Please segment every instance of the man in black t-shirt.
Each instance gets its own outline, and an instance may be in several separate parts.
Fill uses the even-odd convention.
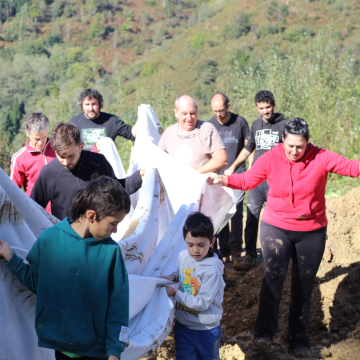
[[[255,151],[254,162],[263,154],[270,150],[277,145],[282,142],[282,137],[285,125],[287,121],[282,114],[275,113],[275,101],[274,96],[271,91],[264,90],[258,92],[255,96],[255,105],[261,116],[252,123],[248,142],[235,161],[224,174],[229,175],[233,174],[232,169],[243,164],[248,157]],[[256,265],[256,256],[257,258],[256,246],[258,231],[259,218],[262,207],[267,200],[267,194],[269,189],[266,179],[260,185],[249,191],[247,205],[247,217],[245,231],[246,256],[236,263],[237,270],[247,270]]]
[[[121,136],[126,139],[134,141],[137,133],[137,121],[134,126],[132,126],[126,124],[116,116],[108,113],[101,112],[104,102],[102,95],[96,89],[87,89],[80,94],[78,98],[77,103],[82,111],[82,113],[72,118],[69,122],[75,124],[80,129],[81,133],[82,141],[85,145],[84,150],[90,150],[97,153],[100,150],[98,141],[104,137],[108,137],[115,141],[116,136]]]
[[[221,93],[217,93],[212,97],[211,106],[213,113],[216,115],[208,121],[216,127],[225,146],[229,164],[217,173],[223,174],[235,161],[239,154],[247,143],[249,134],[249,127],[247,121],[242,117],[229,111],[230,103],[228,97]],[[218,234],[220,250],[219,248],[219,256],[226,261],[231,253],[233,258],[238,258],[241,256],[242,244],[243,222],[243,206],[244,192],[241,193],[240,200],[236,206],[236,212],[231,221],[231,234],[228,223]],[[244,162],[232,170],[236,173],[242,173],[247,169]]]

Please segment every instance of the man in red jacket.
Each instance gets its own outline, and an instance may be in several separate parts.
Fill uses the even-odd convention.
[[[49,122],[48,118],[43,113],[39,112],[40,113],[30,113],[25,120],[25,128],[26,134],[29,138],[24,147],[14,154],[11,161],[11,168],[10,177],[19,188],[24,187],[25,193],[30,196],[33,187],[41,171],[42,167],[52,161],[56,156],[54,151],[50,144],[50,139],[48,138]],[[48,203],[46,210],[50,213],[50,207]]]

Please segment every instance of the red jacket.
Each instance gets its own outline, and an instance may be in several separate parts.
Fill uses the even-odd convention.
[[[13,155],[11,162],[11,168],[10,177],[19,188],[23,188],[21,187],[24,186],[25,192],[29,197],[33,187],[43,167],[50,162],[56,157],[55,152],[50,144],[50,139],[48,139],[43,152],[41,152],[33,148],[29,144],[30,140],[28,140],[23,148]],[[45,209],[51,213],[49,205]]]
[[[359,160],[347,160],[342,156],[325,149],[319,148],[309,143],[308,148],[302,158],[296,162],[288,160],[284,151],[283,144],[278,145],[260,157],[255,163],[250,170],[242,174],[235,174],[228,177],[228,188],[247,190],[254,188],[266,179],[269,186],[268,197],[262,220],[272,225],[286,230],[299,231],[311,231],[327,226],[325,199],[325,191],[328,173],[334,173],[346,176],[359,177]]]

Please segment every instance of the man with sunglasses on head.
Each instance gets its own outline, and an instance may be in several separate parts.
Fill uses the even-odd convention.
[[[225,145],[229,163],[226,167],[217,172],[222,176],[225,171],[233,164],[244,147],[247,143],[250,133],[247,121],[242,117],[229,111],[230,105],[230,100],[224,93],[216,93],[211,100],[211,108],[214,115],[209,121],[218,130],[219,134]],[[231,231],[228,223],[218,234],[219,242],[219,257],[226,262],[231,254],[233,259],[241,259],[243,227],[243,208],[244,192],[239,189],[238,200],[236,207],[236,211],[231,221]],[[235,173],[242,173],[246,171],[245,161],[231,170]]]
[[[217,172],[228,165],[228,161],[225,147],[217,130],[211,123],[198,120],[198,106],[194,98],[188,95],[183,95],[176,99],[174,112],[178,122],[166,129],[158,145],[163,150],[172,156],[200,172],[200,173]]]

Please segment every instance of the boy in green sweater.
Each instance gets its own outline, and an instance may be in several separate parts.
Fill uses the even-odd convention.
[[[37,295],[35,323],[39,346],[54,349],[56,360],[68,360],[73,357],[82,360],[97,360],[102,359],[119,360],[127,342],[129,317],[129,293],[128,276],[120,248],[109,236],[117,231],[117,226],[130,210],[130,197],[119,182],[106,176],[87,182],[76,194],[73,200],[71,214],[73,220],[66,218],[56,225],[43,231],[38,238],[27,256],[28,265],[24,263],[22,258],[13,253],[8,243],[0,240],[0,258],[4,258],[9,269],[20,282]]]

